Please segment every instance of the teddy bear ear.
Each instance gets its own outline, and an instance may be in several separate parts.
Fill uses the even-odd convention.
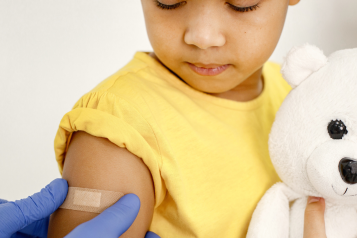
[[[328,59],[321,50],[317,47],[309,44],[304,44],[303,46],[297,47],[293,47],[289,52],[286,57],[282,67],[281,72],[284,78],[289,84],[293,89],[299,85],[307,78],[313,73],[317,71],[325,65],[327,64]]]

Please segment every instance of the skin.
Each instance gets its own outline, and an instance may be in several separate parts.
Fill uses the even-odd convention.
[[[323,198],[309,197],[305,211],[305,215],[304,220],[305,220],[304,227],[304,238],[326,238],[325,225],[324,219],[325,205],[325,201]]]
[[[297,4],[300,0],[233,0],[229,1],[217,0],[191,0],[187,1],[171,0],[161,0],[162,4],[170,5],[181,2],[187,2],[174,10],[164,10],[158,7],[156,2],[152,0],[141,0],[142,4],[148,36],[154,51],[151,55],[172,71],[183,81],[196,90],[219,97],[237,101],[249,101],[259,96],[263,88],[262,67],[272,54],[279,40],[285,21],[288,6]],[[216,76],[202,76],[197,74],[188,66],[187,62],[207,64],[231,65],[227,70]],[[231,9],[227,3],[242,7],[246,7],[258,4],[256,10],[245,12],[238,12]]]
[[[149,38],[154,50],[150,55],[156,59],[175,74],[184,82],[196,90],[218,97],[236,101],[249,101],[259,96],[263,88],[262,67],[274,50],[281,34],[289,4],[294,5],[300,0],[232,0],[228,1],[218,0],[187,0],[185,4],[174,10],[165,10],[158,8],[153,0],[142,0],[142,4]],[[81,187],[121,192],[125,194],[134,193],[139,196],[141,203],[139,214],[131,227],[120,237],[144,237],[150,225],[154,209],[154,190],[152,178],[149,170],[142,160],[125,149],[117,146],[106,139],[93,136],[84,132],[75,132],[72,137],[65,159],[63,173],[63,178],[68,181],[69,186]],[[98,214],[64,209],[58,209],[51,217],[49,227],[48,237],[63,237],[80,224],[93,218]],[[324,201],[320,201],[307,204],[305,217],[304,238],[325,238],[324,217]],[[186,62],[198,64],[230,64],[229,68],[221,74],[216,76],[200,76],[190,69]],[[245,7],[260,4],[256,10],[242,13],[233,10],[225,3],[230,3],[236,6]],[[180,0],[160,0],[164,4],[170,5],[180,2]]]

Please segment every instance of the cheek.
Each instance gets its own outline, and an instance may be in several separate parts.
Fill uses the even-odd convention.
[[[264,9],[264,13],[256,17],[255,22],[259,28],[258,34],[260,33],[261,39],[264,39],[264,43],[271,48],[276,48],[275,47],[278,42],[282,32],[284,25],[288,6],[287,1],[275,0],[281,2],[281,4],[269,5]]]
[[[155,53],[166,50],[169,52],[176,48],[181,43],[185,29],[182,19],[185,19],[185,11],[174,10],[170,11],[166,10],[162,10],[155,6],[155,4],[147,4],[146,8],[144,8],[145,22],[148,36]]]
[[[171,58],[181,54],[184,46],[183,38],[185,29],[180,23],[179,19],[176,17],[166,17],[168,18],[160,17],[151,17],[149,24],[147,24],[147,31],[150,42],[155,52],[158,56]],[[171,54],[167,54],[168,51]]]
[[[240,61],[246,61],[247,59],[253,61],[259,61],[259,63],[264,63],[270,56],[273,52],[279,40],[284,24],[288,5],[284,2],[280,4],[266,4],[262,3],[260,8],[255,12],[250,12],[253,14],[241,15],[232,21],[233,25],[227,33],[229,40],[233,46],[236,55]]]

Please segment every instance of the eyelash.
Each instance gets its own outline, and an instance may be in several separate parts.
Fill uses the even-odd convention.
[[[166,5],[162,3],[157,0],[154,0],[159,8],[166,10],[172,10],[177,8],[181,6],[182,5],[186,4],[186,2],[181,2],[171,5]]]
[[[244,12],[253,11],[259,8],[259,3],[255,5],[247,7],[238,7],[229,3],[227,3],[232,10],[240,12]],[[182,5],[186,4],[186,1],[177,3],[172,5],[166,5],[162,3],[157,0],[154,0],[159,8],[166,10],[172,10],[177,8],[181,6]]]
[[[227,3],[231,9],[235,10],[233,11],[244,12],[253,11],[257,9],[258,7],[259,9],[259,3],[255,5],[247,7],[238,7],[233,5],[229,3]]]

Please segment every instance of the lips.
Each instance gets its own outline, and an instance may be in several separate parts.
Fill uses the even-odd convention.
[[[200,75],[205,76],[215,76],[222,73],[223,72],[231,65],[228,64],[224,65],[210,64],[205,64],[197,63],[191,64],[193,63],[188,63],[189,67],[195,72]]]
[[[217,68],[224,65],[220,64],[209,64],[195,63],[190,63],[198,67],[207,68]]]

